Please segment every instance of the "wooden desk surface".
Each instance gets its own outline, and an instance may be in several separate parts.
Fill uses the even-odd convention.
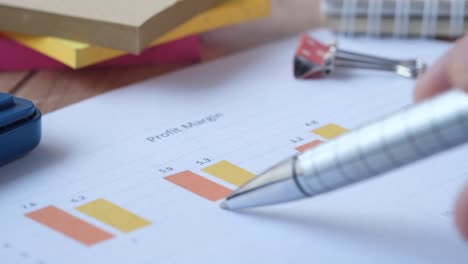
[[[52,71],[0,72],[0,91],[8,92],[18,96],[27,98],[36,103],[43,113],[47,113],[79,101],[119,87],[186,67],[191,65],[162,65],[160,66],[147,66],[109,69],[92,69]],[[203,47],[203,61],[207,61],[240,51],[275,40],[302,32],[319,26],[322,20],[320,15],[319,0],[272,0],[272,15],[267,18],[209,32],[202,35]]]

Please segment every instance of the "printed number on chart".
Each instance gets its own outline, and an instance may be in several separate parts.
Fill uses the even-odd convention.
[[[304,141],[304,138],[300,137],[296,137],[289,140],[289,142],[293,144],[294,144]]]
[[[202,166],[200,165],[204,165],[212,161],[210,160],[212,159],[206,158],[204,158],[195,162],[196,164]]]

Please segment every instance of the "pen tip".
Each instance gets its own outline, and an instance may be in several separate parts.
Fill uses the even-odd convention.
[[[225,210],[230,210],[230,209],[227,203],[225,202],[227,201],[223,201],[220,205],[221,208]]]

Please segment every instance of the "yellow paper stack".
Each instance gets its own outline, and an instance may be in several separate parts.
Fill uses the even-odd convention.
[[[266,16],[269,14],[270,8],[269,0],[218,0],[214,6],[199,14],[194,16],[184,23],[179,25],[153,41],[148,47],[152,47],[188,36],[194,35],[214,29]],[[5,37],[15,42],[25,46],[60,62],[74,69],[81,68],[99,63],[114,58],[127,54],[129,52],[115,49],[102,47],[82,42],[57,37],[32,35],[7,31],[0,33]]]

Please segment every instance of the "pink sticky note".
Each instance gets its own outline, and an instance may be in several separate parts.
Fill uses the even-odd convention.
[[[139,55],[128,54],[99,63],[88,67],[117,67],[133,65],[175,64],[198,62],[201,58],[201,42],[199,36],[190,36],[184,38],[146,49]],[[39,70],[48,70],[69,69],[69,67],[49,57],[8,39],[0,37],[0,71],[7,71],[30,70],[36,69]]]

